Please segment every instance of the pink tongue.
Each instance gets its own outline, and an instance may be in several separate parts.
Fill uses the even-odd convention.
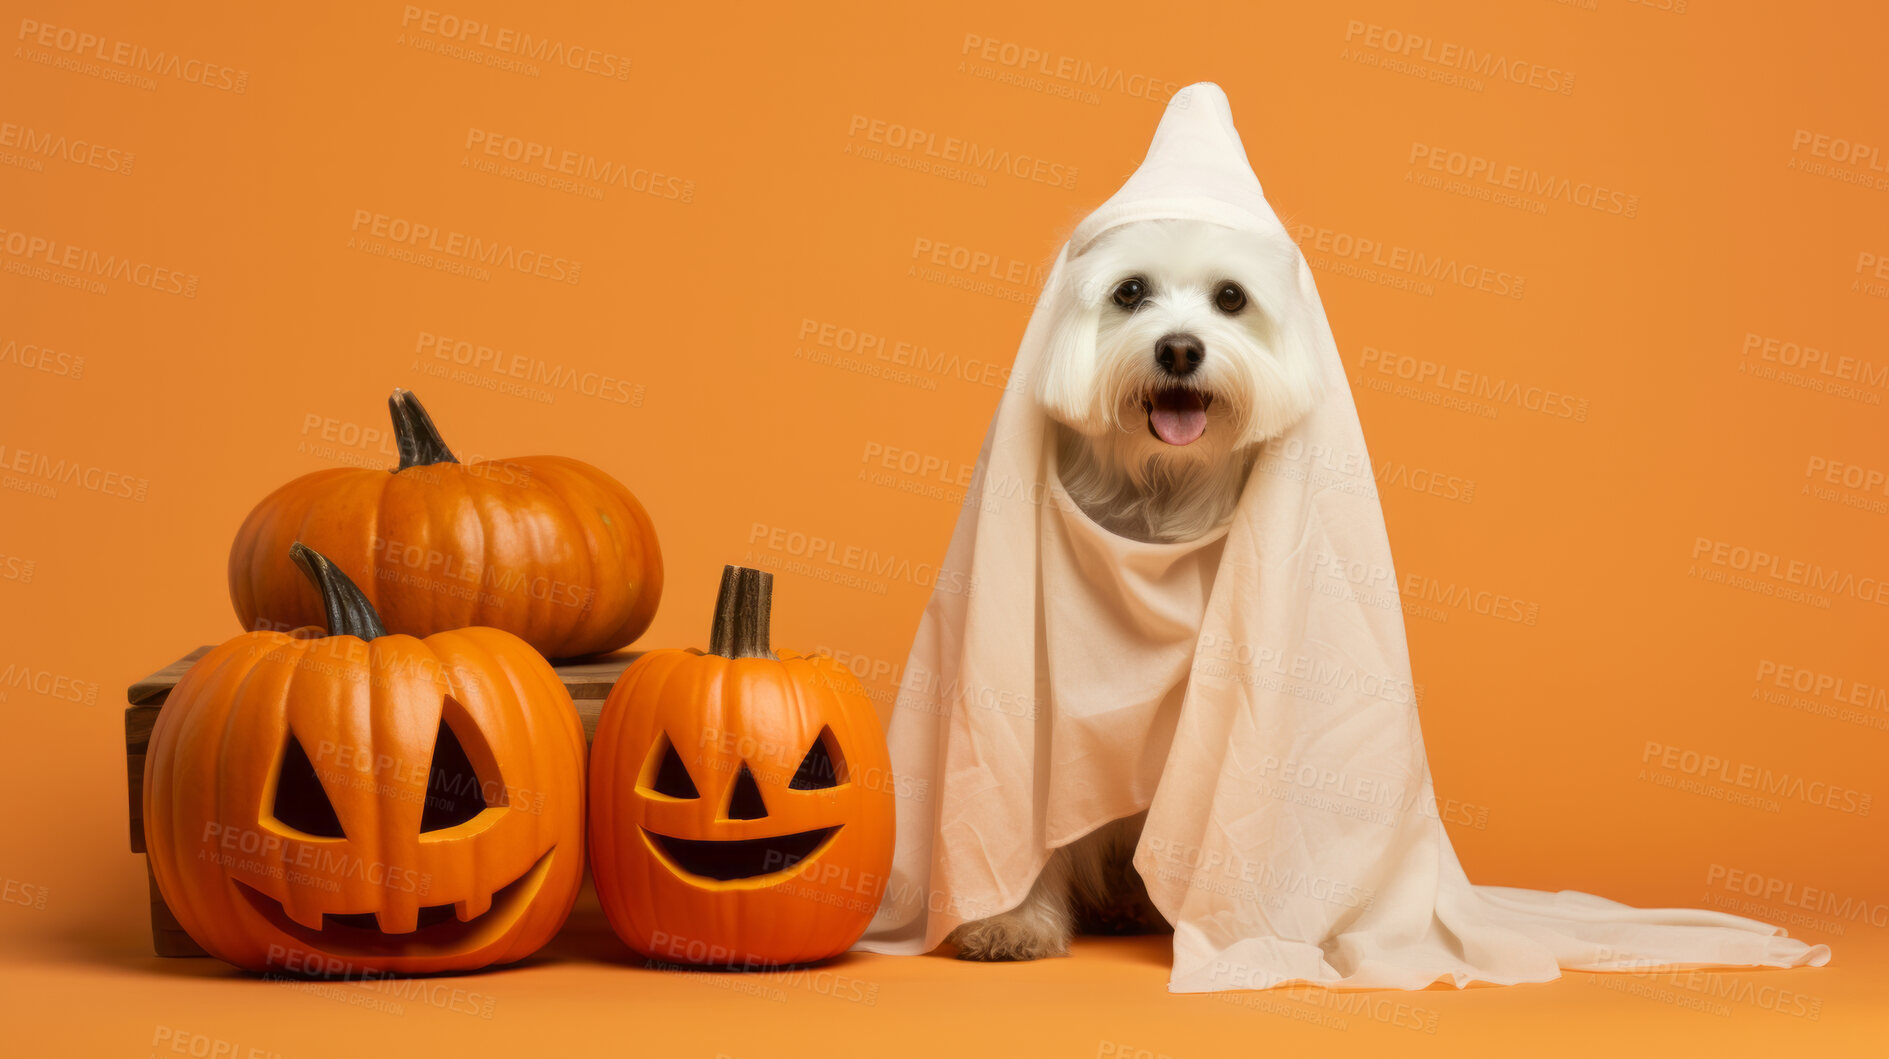
[[[1206,403],[1200,394],[1192,391],[1175,389],[1159,392],[1153,398],[1149,418],[1150,426],[1161,440],[1174,446],[1185,446],[1199,439],[1206,429]]]

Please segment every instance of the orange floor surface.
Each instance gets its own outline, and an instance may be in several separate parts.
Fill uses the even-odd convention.
[[[1166,993],[1168,937],[1080,938],[1070,958],[1011,965],[967,964],[941,955],[905,958],[856,954],[814,969],[749,975],[650,968],[616,942],[588,889],[569,925],[543,954],[512,968],[481,975],[355,983],[259,980],[212,960],[151,957],[134,908],[117,909],[90,927],[26,934],[0,954],[8,1054],[231,1057],[396,1056],[578,1055],[838,1059],[849,1056],[1036,1056],[1144,1059],[1258,1055],[1537,1056],[1889,1056],[1889,932],[1870,928],[1830,939],[1835,956],[1825,968],[1625,975],[1571,973],[1557,982],[1501,988],[1334,992],[1304,989],[1179,996]]]

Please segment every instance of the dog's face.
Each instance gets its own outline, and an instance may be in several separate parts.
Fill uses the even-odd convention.
[[[1100,236],[1069,263],[1072,299],[1054,325],[1045,366],[1036,383],[1036,398],[1053,417],[1093,441],[1104,440],[1126,462],[1218,460],[1283,432],[1310,410],[1318,395],[1319,370],[1313,345],[1281,303],[1297,286],[1297,253],[1284,233],[1251,233],[1198,221],[1151,221],[1126,224]]]

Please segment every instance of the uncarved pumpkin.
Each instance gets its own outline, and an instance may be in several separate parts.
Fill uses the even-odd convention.
[[[638,952],[666,962],[751,967],[804,963],[839,954],[860,937],[883,896],[893,852],[894,803],[886,744],[873,706],[852,674],[829,659],[772,651],[768,641],[771,574],[729,566],[724,574],[709,650],[661,650],[644,654],[620,677],[604,705],[592,749],[590,833],[593,875],[603,909],[616,933]]]
[[[400,461],[394,469],[340,468],[311,472],[277,489],[255,507],[236,535],[229,558],[230,595],[243,628],[285,630],[322,621],[320,599],[285,556],[296,540],[327,556],[360,586],[390,631],[418,636],[469,626],[495,627],[519,636],[549,658],[568,658],[610,651],[632,642],[650,625],[660,597],[663,570],[655,531],[643,507],[624,485],[588,463],[552,455],[459,464],[413,393],[397,389],[389,400]]]
[[[220,645],[196,663],[170,693],[153,728],[143,777],[145,843],[159,891],[183,927],[208,953],[244,968],[316,975],[460,971],[518,960],[540,948],[567,919],[582,880],[585,738],[568,693],[548,664],[523,640],[494,628],[470,628],[426,637],[387,635],[360,590],[320,555],[297,544],[294,560],[319,587],[329,636],[250,631]]]

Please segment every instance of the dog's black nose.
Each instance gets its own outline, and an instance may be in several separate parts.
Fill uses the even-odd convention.
[[[1161,337],[1156,344],[1156,360],[1165,371],[1176,376],[1185,376],[1194,372],[1199,366],[1204,357],[1204,346],[1195,335],[1184,333],[1174,333]]]

